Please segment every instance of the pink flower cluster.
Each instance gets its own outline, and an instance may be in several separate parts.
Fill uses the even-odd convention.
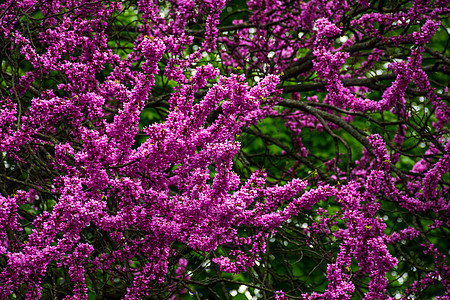
[[[235,20],[223,28],[220,24],[228,1],[137,1],[137,6],[111,1],[6,1],[0,5],[0,38],[23,63],[8,85],[2,80],[0,106],[0,179],[12,187],[2,188],[0,198],[0,300],[23,293],[28,300],[42,298],[52,272],[66,272],[72,292],[63,299],[87,299],[94,286],[92,277],[103,277],[114,286],[120,278],[125,299],[143,299],[168,280],[188,282],[192,279],[183,247],[193,251],[215,254],[211,260],[221,272],[241,273],[255,266],[270,248],[269,241],[286,223],[313,211],[312,225],[300,231],[308,237],[306,247],[315,248],[312,236],[327,237],[336,251],[325,261],[327,287],[321,291],[301,291],[303,299],[350,299],[358,294],[366,299],[392,299],[387,273],[409,258],[394,251],[403,242],[421,240],[420,251],[433,263],[433,270],[425,269],[425,277],[415,280],[406,291],[411,298],[438,282],[449,294],[449,270],[443,250],[422,237],[448,227],[450,152],[448,94],[439,92],[426,72],[436,70],[448,73],[449,57],[426,47],[441,26],[440,18],[450,11],[443,1],[413,1],[412,7],[396,12],[374,11],[371,1],[248,1],[248,20]],[[252,134],[281,149],[280,153],[295,160],[279,180],[269,172],[252,166],[237,174],[246,154],[241,135]],[[313,134],[328,134],[335,145],[336,156],[328,160],[310,148],[304,129]],[[292,149],[257,128],[263,119],[281,120],[292,137]],[[382,214],[392,208],[413,215],[410,226],[389,228]],[[386,58],[394,47],[405,44],[411,45],[410,58]],[[141,123],[142,114],[151,109],[161,116],[159,122]],[[168,284],[170,298],[188,293],[185,287]],[[425,53],[437,56],[435,67],[424,67]],[[121,25],[129,13],[135,13],[131,29]],[[24,30],[27,21],[40,23],[32,34]],[[275,299],[289,299],[288,291],[274,290]],[[408,151],[424,143],[422,158]],[[381,74],[368,74],[383,62],[387,64]],[[304,79],[307,84],[285,84],[290,79]],[[414,96],[427,98],[425,105],[409,99]],[[416,217],[429,216],[432,222],[422,224]],[[365,121],[376,129],[358,128]],[[416,145],[406,144],[408,138],[418,139]],[[418,116],[413,111],[417,106],[425,112]],[[359,17],[349,21],[348,16],[356,11]],[[337,209],[323,209],[324,202]],[[5,64],[6,75],[14,67]],[[279,95],[293,93],[289,100]],[[308,168],[310,175],[299,176]]]

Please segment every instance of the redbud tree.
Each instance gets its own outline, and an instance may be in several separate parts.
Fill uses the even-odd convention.
[[[376,1],[360,0],[247,0],[96,1],[88,0],[4,0],[0,6],[0,299],[420,299],[450,299],[448,258],[450,181],[450,114],[448,86],[450,81],[449,0]]]

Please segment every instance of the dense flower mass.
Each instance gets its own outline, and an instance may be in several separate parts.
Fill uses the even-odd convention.
[[[450,9],[446,0],[381,1],[260,0],[120,1],[5,0],[0,6],[0,288],[0,299],[231,299],[240,293],[251,299],[450,299],[448,252],[450,181],[450,42]]]

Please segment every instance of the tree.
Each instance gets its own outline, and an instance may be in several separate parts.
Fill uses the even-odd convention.
[[[266,299],[449,299],[449,269],[447,265],[450,185],[449,82],[449,1],[253,1],[115,1],[7,0],[0,7],[1,62],[0,165],[0,299],[236,299],[256,297]]]

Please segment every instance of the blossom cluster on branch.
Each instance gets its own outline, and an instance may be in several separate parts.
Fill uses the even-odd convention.
[[[0,6],[0,299],[230,299],[239,292],[252,299],[450,299],[448,253],[450,182],[450,112],[448,88],[450,81],[450,11],[447,0],[380,1],[266,0],[157,1],[153,0],[123,1],[5,0]]]

